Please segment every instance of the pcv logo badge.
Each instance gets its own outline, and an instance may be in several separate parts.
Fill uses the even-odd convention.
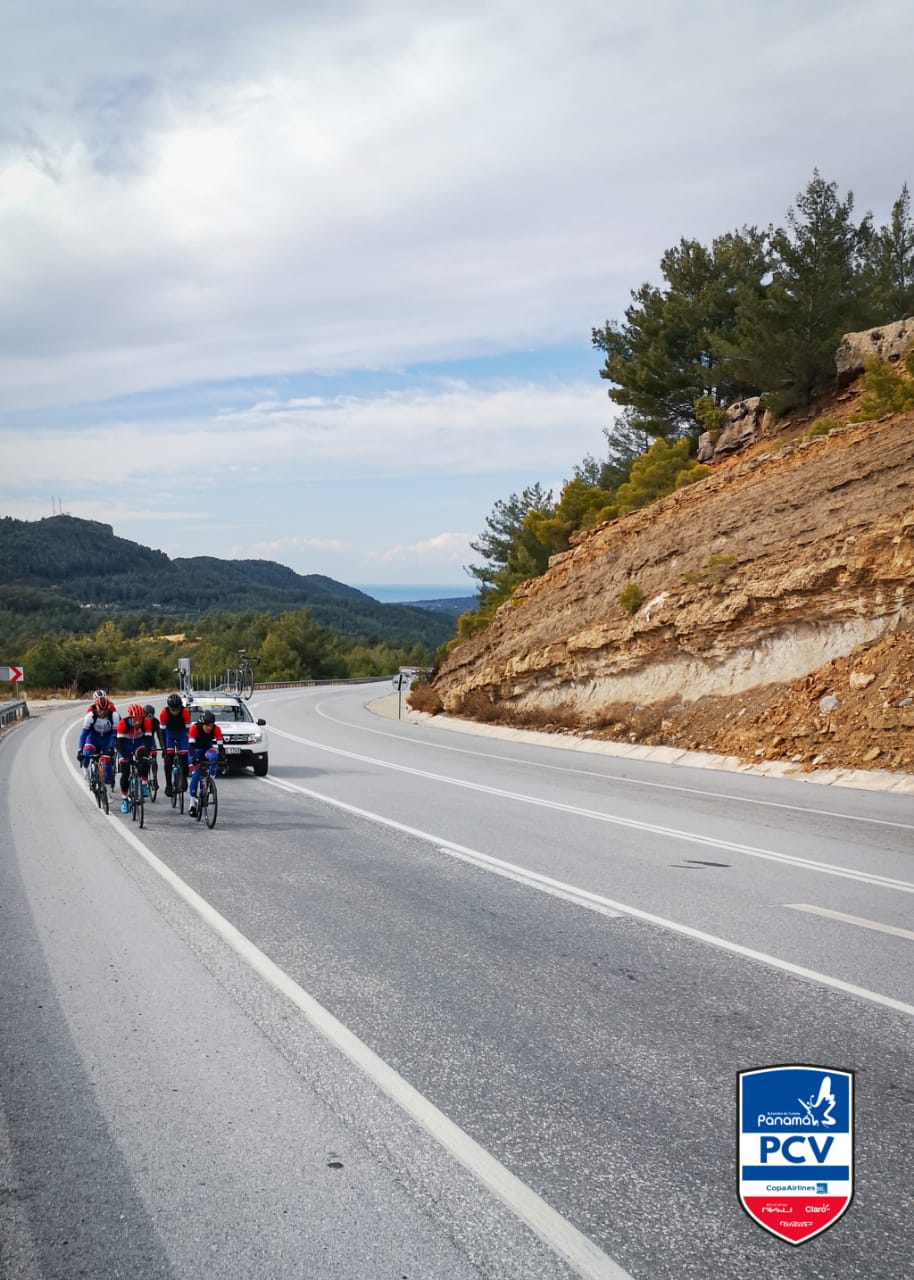
[[[737,1182],[739,1199],[744,1209],[760,1226],[791,1244],[798,1245],[830,1228],[847,1211],[853,1196],[853,1072],[835,1068],[803,1065],[785,1065],[738,1072]]]

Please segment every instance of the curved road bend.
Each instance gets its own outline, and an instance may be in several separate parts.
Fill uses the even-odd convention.
[[[899,1278],[909,1273],[914,1246],[910,1168],[914,1167],[914,802],[909,798],[671,767],[460,735],[375,717],[364,709],[365,688],[258,693],[254,706],[271,724],[271,775],[224,779],[213,833],[155,804],[143,832],[94,810],[72,767],[72,713],[44,714],[11,733],[0,748],[0,967],[0,1082],[5,1120],[0,1126],[0,1273],[15,1276],[230,1276],[549,1276]],[[781,1062],[818,1063],[857,1071],[857,1192],[852,1208],[831,1231],[795,1249],[750,1223],[735,1198],[735,1072]]]

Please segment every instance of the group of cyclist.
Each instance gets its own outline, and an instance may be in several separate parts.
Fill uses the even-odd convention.
[[[104,784],[114,787],[114,765],[116,760],[121,792],[121,813],[129,812],[128,789],[131,762],[135,759],[139,768],[144,797],[149,795],[148,779],[150,763],[159,750],[164,754],[165,796],[171,796],[173,767],[176,755],[180,767],[181,789],[190,791],[190,816],[195,818],[200,762],[205,759],[214,770],[218,762],[222,733],[211,710],[207,710],[194,722],[179,693],[168,694],[165,706],[157,717],[153,705],[129,704],[125,717],[119,717],[116,707],[103,689],[97,689],[85,715],[79,739],[78,762],[85,769],[92,754],[98,753]]]

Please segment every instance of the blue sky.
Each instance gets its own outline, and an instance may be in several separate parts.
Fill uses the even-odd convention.
[[[706,240],[745,223],[779,222],[815,167],[882,220],[912,171],[914,12],[907,0],[878,0],[865,7],[842,0],[658,0],[650,5],[574,0],[552,5],[493,0],[437,8],[411,0],[301,5],[297,0],[136,0],[130,5],[49,3],[7,10],[0,73],[0,512],[34,520],[51,514],[53,502],[168,553],[263,557],[353,583],[457,583],[493,503],[535,481],[557,487],[587,453],[602,455],[613,418],[590,329],[622,314],[631,290],[656,275],[660,254],[684,235]]]

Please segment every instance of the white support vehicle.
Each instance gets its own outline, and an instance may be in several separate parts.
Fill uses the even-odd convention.
[[[262,777],[268,773],[268,737],[265,720],[261,718],[255,720],[245,702],[239,696],[214,691],[210,693],[196,692],[187,697],[186,701],[192,720],[198,720],[205,710],[213,711],[223,737],[226,769],[233,769],[251,766],[257,776]]]

